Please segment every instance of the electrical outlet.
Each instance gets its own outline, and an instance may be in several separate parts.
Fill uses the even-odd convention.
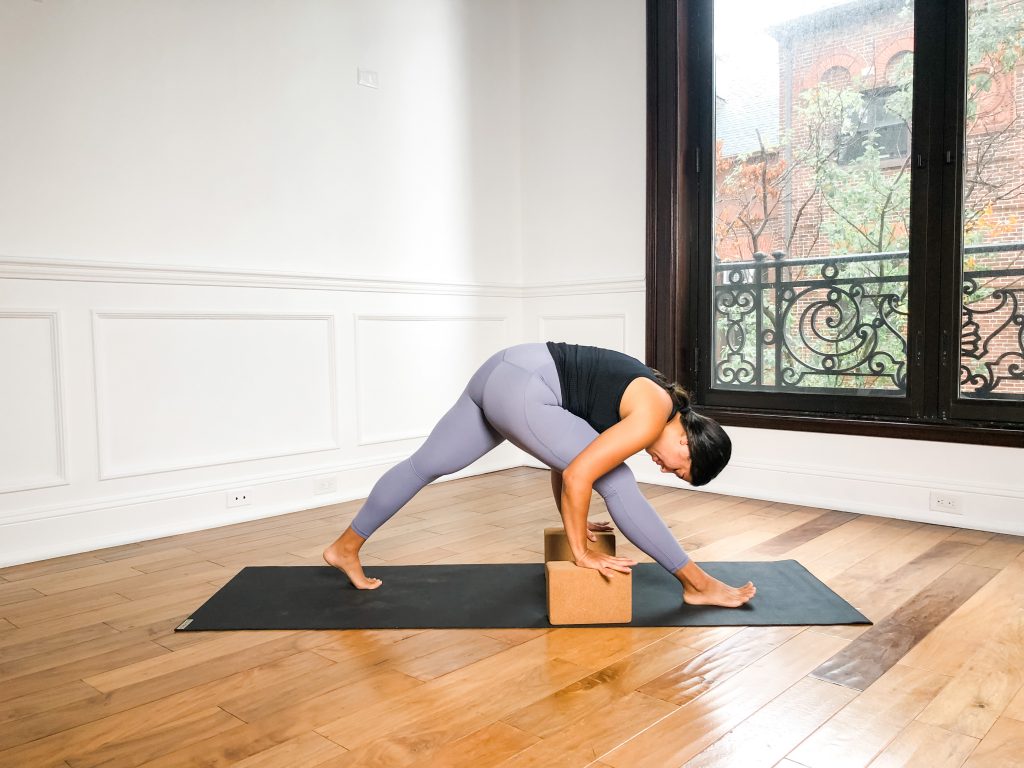
[[[314,494],[323,494],[332,493],[337,491],[337,476],[325,476],[314,480]]]
[[[236,507],[249,505],[250,501],[250,491],[247,489],[240,489],[238,490],[228,491],[226,495],[226,507]]]
[[[935,511],[951,514],[962,514],[962,498],[958,495],[946,492],[932,491],[930,494],[930,510]]]
[[[379,89],[379,79],[377,71],[367,69],[361,68],[357,68],[357,83],[358,85],[374,89]]]

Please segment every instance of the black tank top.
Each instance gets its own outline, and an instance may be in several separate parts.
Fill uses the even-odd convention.
[[[662,386],[650,368],[635,358],[617,351],[598,347],[548,341],[547,346],[556,365],[561,389],[562,407],[585,420],[600,434],[621,420],[618,412],[622,396],[629,383],[639,377],[648,378]],[[673,399],[673,409],[668,421],[679,411]]]

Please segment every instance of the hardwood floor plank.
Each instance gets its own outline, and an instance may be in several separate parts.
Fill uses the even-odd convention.
[[[447,639],[445,645],[418,657],[402,661],[390,662],[388,666],[409,676],[421,680],[431,680],[490,656],[509,647],[506,643],[487,636],[476,630],[451,630],[443,634]]]
[[[117,561],[143,573],[153,573],[193,563],[204,559],[200,554],[189,548],[178,546],[152,551],[144,549],[128,557],[116,559]]]
[[[538,741],[537,737],[525,733],[500,721],[497,721],[453,742],[444,745],[431,755],[429,764],[438,768],[476,768],[487,765],[492,766],[500,763],[503,759],[520,753]],[[350,759],[346,761],[351,765],[360,765]]]
[[[151,624],[164,617],[158,615],[145,622],[144,619],[154,613],[165,613],[168,617],[198,607],[214,590],[208,585],[200,585],[193,588],[170,594],[160,594],[147,599],[118,603],[89,611],[33,624],[14,633],[0,635],[0,654],[6,646],[41,641],[53,635],[73,634],[74,630],[87,627],[102,622],[117,630],[132,628],[147,623]]]
[[[12,686],[17,686],[17,679],[60,668],[67,671],[70,679],[76,679],[88,675],[87,669],[102,667],[109,661],[118,657],[109,655],[124,651],[126,659],[128,653],[147,646],[153,656],[169,653],[166,649],[152,641],[152,632],[146,629],[123,632],[112,631],[78,643],[62,645],[58,653],[42,652],[24,656],[0,665],[0,700],[2,700]],[[105,657],[100,661],[95,661],[96,657]],[[50,679],[49,684],[54,684],[56,680]]]
[[[520,708],[577,681],[588,675],[589,671],[547,653],[546,636],[542,636],[426,683],[393,701],[349,713],[318,729],[320,733],[350,750],[373,753],[381,749],[403,750],[409,742],[396,743],[392,739],[400,734],[403,739],[423,738],[416,748],[432,751]],[[472,709],[465,708],[467,698],[476,702]]]
[[[52,690],[67,683],[74,683],[84,677],[105,671],[119,664],[144,663],[172,655],[165,648],[149,641],[140,639],[135,642],[122,644],[110,650],[66,663],[62,663],[5,680],[0,687],[0,701],[17,698],[44,690]],[[5,734],[0,734],[0,745],[4,744]]]
[[[1024,687],[1022,687],[1004,711],[1003,716],[1015,719],[1024,722]]]
[[[852,544],[876,533],[885,525],[884,519],[863,516],[857,518],[823,533],[819,537],[803,543],[787,551],[780,554],[779,558],[795,559],[802,563],[808,562],[831,555],[848,547]]]
[[[939,541],[933,546],[884,576],[866,579],[861,575],[850,574],[827,584],[863,613],[876,624],[882,621],[920,591],[942,577],[975,549],[974,545],[958,542]],[[830,632],[839,636],[854,639],[872,628],[866,625],[850,625],[831,628]]]
[[[869,766],[869,768],[959,768],[979,743],[978,739],[947,731],[943,729],[916,721],[912,721]]]
[[[636,689],[699,654],[699,650],[683,645],[674,634],[649,645],[551,694],[508,714],[502,721],[539,738],[548,739],[567,729],[576,728],[579,721],[595,711],[609,707],[615,708],[623,695]]]
[[[820,536],[857,519],[860,516],[850,513],[831,511],[827,511],[790,530],[764,542],[757,547],[757,552],[768,557],[778,557],[799,546],[814,540]]]
[[[639,687],[639,692],[678,705],[686,704],[714,687],[720,684],[804,631],[805,627],[748,627],[675,668]]]
[[[901,664],[936,671],[951,677],[957,674],[964,663],[1006,617],[1014,615],[1024,604],[1024,563],[1018,557],[1004,568],[907,654]]]
[[[59,574],[93,566],[103,565],[105,561],[101,560],[95,553],[88,552],[58,557],[28,563],[0,568],[0,574],[6,582],[14,583],[48,575]]]
[[[76,745],[73,752],[65,756],[66,762],[73,768],[93,768],[101,765],[105,768],[131,768],[167,752],[226,731],[240,724],[239,720],[217,707],[213,707],[164,722],[152,722],[138,729],[124,734],[95,748],[87,743]]]
[[[15,604],[39,598],[43,594],[33,588],[17,582],[5,582],[0,584],[0,611],[6,615],[6,608]]]
[[[157,595],[162,591],[188,589],[197,585],[215,580],[224,583],[235,575],[235,571],[205,560],[202,560],[171,567],[166,570],[153,572],[119,582],[114,582],[111,586],[119,594],[133,600],[148,598]]]
[[[376,663],[366,654],[335,662],[331,662],[319,654],[315,648],[301,656],[312,656],[320,661],[314,666],[312,660],[305,664],[303,674],[280,679],[268,695],[255,697],[250,691],[242,689],[229,696],[221,696],[218,701],[220,707],[245,722],[267,721],[278,713],[287,712],[309,700],[329,695],[333,692],[362,682],[389,670],[396,674],[390,679],[403,681],[403,691],[407,682],[415,679],[393,669],[385,663]],[[297,657],[287,657],[293,661],[297,661]]]
[[[181,670],[188,670],[210,660],[225,661],[247,649],[298,634],[292,630],[275,630],[271,631],[258,631],[217,633],[218,637],[200,646],[191,647],[169,654],[163,654],[161,659],[136,662],[102,674],[85,677],[84,681],[103,693],[153,679]]]
[[[706,651],[742,631],[747,627],[738,626],[704,627],[694,626],[679,628],[678,632],[669,637],[674,641],[700,651]]]
[[[85,594],[78,594],[78,590],[45,596],[40,593],[40,598],[9,605],[2,609],[5,618],[18,628],[25,628],[32,625],[65,618],[77,614],[90,612],[119,604],[129,603],[131,599],[102,586],[98,589],[84,588]]]
[[[686,763],[686,768],[731,768],[736,765],[745,768],[769,768],[775,765],[814,731],[857,696],[857,692],[809,678],[803,678]]]
[[[949,535],[939,531],[933,531],[923,524],[897,526],[891,520],[872,535],[861,539],[821,557],[800,562],[820,579],[831,585],[840,579],[848,579],[854,575],[869,573],[873,576],[888,574]]]
[[[169,718],[180,717],[212,707],[244,692],[256,699],[271,699],[286,680],[318,673],[323,669],[323,659],[311,653],[286,653],[278,657],[263,659],[259,665],[188,687],[179,687],[175,693],[163,695],[151,685],[143,684],[118,689],[108,694],[96,693],[92,700],[52,709],[14,722],[0,733],[4,746],[16,745],[0,753],[0,763],[32,765],[32,760],[52,758],[76,748],[80,743],[91,743],[96,747],[116,740],[121,734],[135,731],[151,722],[164,722]],[[391,678],[401,678],[402,682],[412,680],[397,673],[389,673]]]
[[[420,682],[396,672],[385,669],[354,683],[303,701],[274,713],[270,717],[253,721],[143,764],[147,768],[178,768],[189,765],[200,765],[215,768],[234,765],[240,760],[253,756],[310,732],[319,730],[320,726],[337,717],[337,713],[351,709],[356,701],[360,707],[372,707],[382,702],[394,700],[412,688],[430,684]],[[328,763],[346,758],[343,754],[337,758],[329,758]]]
[[[675,705],[632,691],[621,693],[614,705],[594,709],[568,727],[557,731],[498,764],[503,768],[536,768],[585,766],[590,764],[594,756],[603,754],[614,748],[634,734],[660,721],[678,709]]]
[[[856,638],[848,647],[811,673],[815,678],[863,691],[903,658],[907,652],[994,577],[996,570],[965,565],[959,565],[952,568],[910,599],[904,605]]]
[[[921,722],[937,726],[949,731],[982,739],[1024,684],[1024,605],[1014,615],[1006,617],[992,628],[992,635],[969,657],[950,682],[917,718]]]
[[[324,761],[341,757],[345,754],[345,750],[327,739],[314,732],[310,732],[286,741],[233,764],[233,768],[279,768],[283,766],[290,768],[312,768],[323,765]]]
[[[1006,566],[1024,551],[1024,537],[997,534],[983,544],[963,562],[968,564],[1000,569]]]
[[[809,768],[861,768],[869,764],[924,708],[949,681],[949,677],[934,672],[912,668],[897,664],[790,753],[787,757]]]
[[[614,627],[570,628],[555,628],[543,638],[549,653],[588,670],[597,670],[608,666],[623,658],[676,633],[677,627]]]
[[[34,637],[21,638],[17,636],[25,631],[17,627],[13,629],[14,634],[1,636],[11,641],[5,645],[0,642],[0,669],[19,659],[36,655],[52,655],[60,653],[66,648],[104,636],[117,634],[119,631],[101,621],[93,624],[71,629],[65,632],[54,633],[44,638]]]
[[[802,678],[812,669],[846,645],[845,640],[805,630],[749,666],[607,753],[596,757],[614,768],[624,768],[628,766],[681,765],[702,751]]]
[[[129,577],[141,575],[141,572],[119,562],[108,563],[103,562],[98,564],[77,568],[71,571],[36,576],[24,579],[19,582],[22,586],[33,588],[45,595],[53,595],[94,585],[106,583]]]
[[[96,695],[96,690],[79,680],[73,680],[54,687],[49,687],[3,701],[0,711],[0,726],[18,720],[31,717],[38,713],[93,699]]]
[[[1024,722],[1007,718],[999,718],[985,737],[978,745],[962,768],[1019,768],[1024,750]]]

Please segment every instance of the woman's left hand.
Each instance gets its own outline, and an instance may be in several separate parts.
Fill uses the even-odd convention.
[[[612,526],[606,522],[588,522],[588,527],[587,538],[591,541],[596,541],[597,538],[594,532],[608,532],[613,530]]]

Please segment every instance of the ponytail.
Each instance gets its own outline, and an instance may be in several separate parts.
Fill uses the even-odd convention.
[[[650,369],[654,374],[656,379],[661,386],[666,389],[672,399],[675,411],[681,414],[684,419],[691,413],[691,397],[687,390],[675,382],[671,382],[658,370],[652,368]]]

